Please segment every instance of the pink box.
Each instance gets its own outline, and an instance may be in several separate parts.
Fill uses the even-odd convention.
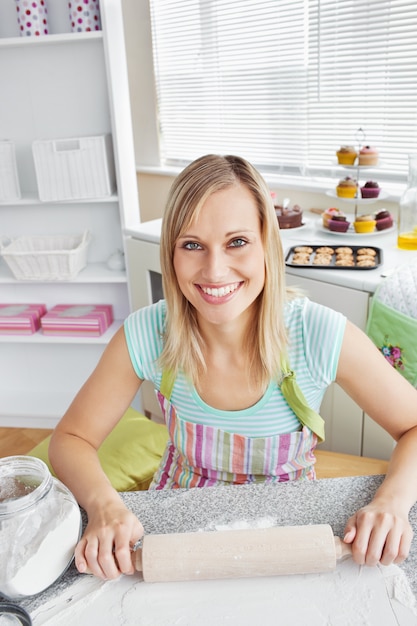
[[[0,304],[0,334],[10,334],[27,335],[35,333],[40,327],[40,320],[47,310],[44,304],[24,304]]]
[[[42,330],[44,335],[88,336],[99,336],[103,334],[113,321],[113,312],[112,305],[103,305],[63,304],[55,306],[51,309],[42,317],[41,323]]]

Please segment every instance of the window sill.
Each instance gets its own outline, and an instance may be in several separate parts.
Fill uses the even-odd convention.
[[[310,193],[325,194],[330,189],[334,189],[338,178],[330,178],[306,176],[277,175],[261,172],[268,186],[273,190],[276,188]],[[175,177],[180,173],[182,168],[154,166],[138,166],[136,170],[138,174],[149,174],[159,176],[166,176]],[[402,194],[405,188],[405,184],[395,183],[390,182],[385,184],[380,183],[381,186],[388,195],[386,199],[387,202],[399,202]]]

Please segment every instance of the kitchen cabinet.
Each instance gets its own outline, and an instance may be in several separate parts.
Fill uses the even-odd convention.
[[[86,267],[71,281],[16,280],[4,261],[0,258],[0,303],[41,302],[49,308],[57,304],[112,304],[115,321],[101,337],[47,337],[38,332],[30,336],[0,335],[0,426],[54,427],[78,390],[95,366],[109,340],[129,313],[130,303],[126,270],[109,270],[106,260],[119,250],[124,253],[123,229],[140,222],[123,27],[121,0],[100,0],[102,31],[71,33],[67,1],[61,0],[48,3],[49,34],[41,37],[19,37],[14,1],[3,0],[0,7],[0,83],[3,87],[0,102],[0,138],[14,142],[21,199],[0,203],[0,235],[3,240],[20,236],[81,234],[87,229],[91,234]],[[116,191],[106,197],[54,202],[40,202],[32,152],[32,142],[36,140],[77,138],[112,135],[111,159],[115,164]]]
[[[391,437],[370,419],[354,401],[336,384],[332,384],[326,393],[321,408],[321,413],[326,423],[326,441],[320,448],[344,453],[386,459],[391,455],[394,443]],[[305,271],[288,267],[286,275],[288,284],[297,287],[313,300],[339,311],[364,331],[366,324],[370,300],[373,292],[380,279],[380,273],[376,274],[371,272],[319,270],[313,269]],[[163,297],[161,284],[159,250],[160,219],[142,224],[139,228],[131,230],[126,242],[126,251],[128,258],[128,268],[135,268],[129,276],[133,309],[140,308],[158,300]],[[152,386],[144,382],[142,389],[143,410],[149,415],[155,415],[160,420],[161,414]],[[314,229],[309,234],[305,228],[303,232],[303,243],[313,242],[318,235]],[[293,244],[294,234],[283,234],[284,249]],[[394,254],[387,254],[391,264],[399,263]],[[390,238],[384,238],[386,245],[390,246]],[[322,238],[324,243],[330,243],[327,239]]]

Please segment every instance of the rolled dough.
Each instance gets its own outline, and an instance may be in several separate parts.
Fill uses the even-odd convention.
[[[103,626],[125,625],[140,626],[252,626],[261,622],[265,626],[281,624],[320,626],[327,624],[334,626],[417,626],[417,611],[415,599],[402,570],[396,566],[370,568],[358,566],[350,559],[340,563],[335,571],[330,573],[233,580],[183,582],[179,583],[144,583],[139,574],[105,582],[90,576],[82,576],[62,594],[36,610],[32,615],[33,626],[90,626],[97,623]]]

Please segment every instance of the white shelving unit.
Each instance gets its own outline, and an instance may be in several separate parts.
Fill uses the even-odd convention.
[[[88,266],[71,281],[27,281],[15,279],[4,261],[0,258],[0,303],[40,302],[49,308],[57,304],[109,303],[113,305],[115,321],[105,334],[97,338],[44,337],[40,332],[30,336],[0,336],[0,426],[53,427],[95,366],[106,345],[131,309],[126,272],[107,269],[106,261],[116,250],[125,248],[124,229],[134,227],[140,222],[123,28],[121,0],[100,0],[102,31],[89,33],[71,33],[67,0],[55,0],[48,4],[50,34],[42,37],[19,37],[14,0],[3,0],[0,4],[0,83],[3,87],[0,102],[0,138],[14,141],[22,200],[0,204],[0,238],[33,235],[79,234],[88,229],[92,235],[88,256]],[[74,138],[112,134],[117,186],[117,192],[110,197],[66,202],[40,202],[31,147],[35,139]]]

